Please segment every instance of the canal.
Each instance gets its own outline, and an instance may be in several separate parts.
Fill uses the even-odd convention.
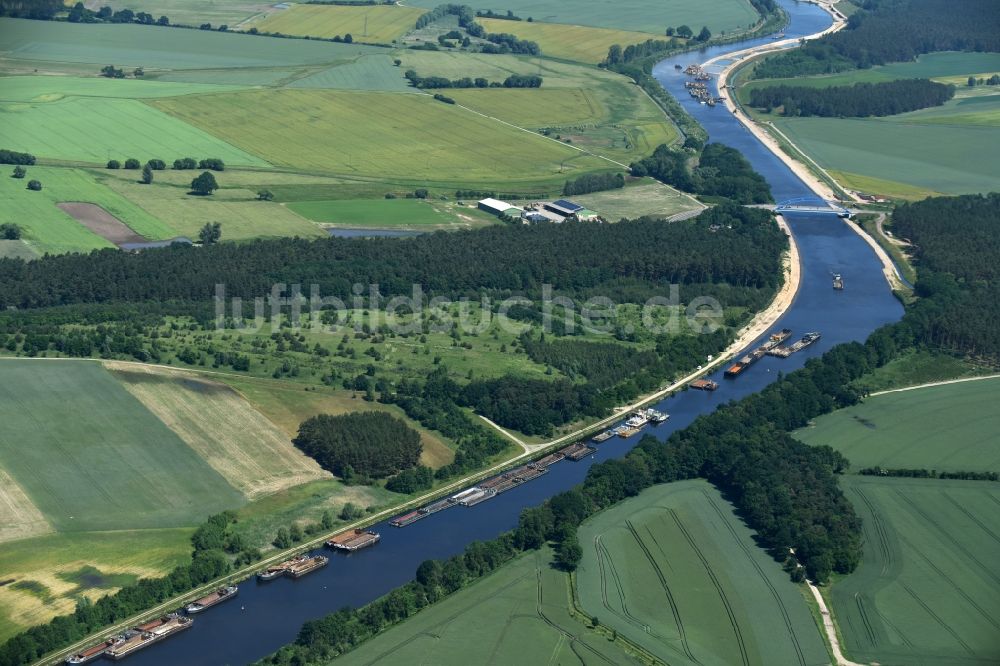
[[[239,598],[197,616],[194,628],[131,657],[128,662],[141,666],[211,666],[244,664],[262,658],[294,639],[302,623],[345,606],[359,606],[412,579],[417,566],[426,559],[448,557],[460,552],[472,541],[490,539],[515,526],[520,511],[582,481],[590,464],[622,455],[639,440],[639,436],[626,440],[615,438],[600,445],[596,455],[580,462],[558,462],[542,477],[471,508],[454,507],[399,530],[383,522],[374,528],[384,536],[377,546],[351,555],[332,554],[329,566],[300,580],[280,579],[265,584],[250,580],[241,584]],[[655,406],[672,416],[665,424],[644,429],[662,439],[721,404],[760,390],[783,372],[789,372],[838,343],[865,339],[876,328],[901,317],[902,309],[884,281],[880,263],[871,248],[839,218],[831,215],[795,215],[787,218],[798,243],[803,277],[795,301],[778,326],[792,329],[794,340],[810,330],[823,332],[820,342],[787,359],[765,357],[735,380],[723,379],[721,369],[711,377],[722,385],[716,392],[683,391]],[[738,148],[768,180],[777,201],[812,194],[805,185],[721,106],[711,108],[696,103],[683,89],[684,76],[674,68],[771,40],[765,37],[665,59],[654,70],[658,79],[707,129],[712,140]],[[784,31],[787,38],[812,34],[830,26],[830,16],[816,5],[780,0],[792,20]],[[832,290],[831,276],[833,272],[843,274],[847,287],[844,291]]]

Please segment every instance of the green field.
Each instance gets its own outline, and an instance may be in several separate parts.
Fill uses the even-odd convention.
[[[89,97],[135,99],[166,97],[181,95],[238,90],[241,86],[163,82],[140,79],[110,79],[101,77],[41,76],[0,76],[0,102],[52,102],[68,97]]]
[[[295,202],[288,204],[288,208],[302,216],[318,222],[349,227],[436,229],[449,227],[466,228],[488,224],[496,219],[473,209],[464,209],[439,202],[413,199],[341,200]]]
[[[512,10],[515,15],[540,21],[619,29],[650,33],[655,36],[663,35],[666,27],[687,24],[697,31],[703,25],[707,25],[713,33],[728,31],[754,23],[759,17],[746,0],[673,0],[660,4],[639,0],[623,0],[613,3],[602,0],[579,0],[570,4],[560,0],[508,0],[501,7],[491,0],[470,0],[467,4],[477,10]],[[430,9],[439,4],[436,0],[414,0],[409,4]],[[497,32],[513,32],[512,28]],[[514,26],[518,22],[508,22]]]
[[[551,568],[552,552],[548,549],[524,555],[470,586],[431,606],[332,662],[338,665],[365,664],[395,665],[430,664],[437,666],[464,666],[468,664],[626,664],[640,663],[604,634],[589,628],[569,614],[571,600],[569,576]]]
[[[825,645],[801,590],[794,585],[780,566],[755,545],[751,531],[733,514],[732,507],[705,481],[690,481],[656,486],[591,518],[580,527],[579,537],[585,553],[577,573],[578,593],[583,610],[669,664],[812,664],[829,663]]]
[[[478,19],[488,32],[513,34],[522,39],[537,42],[542,52],[546,56],[592,64],[597,64],[607,56],[609,48],[615,44],[625,46],[644,42],[654,37],[649,33],[580,25],[573,25],[493,19]]]
[[[0,223],[14,223],[22,226],[24,239],[29,246],[41,253],[55,253],[104,247],[112,247],[110,243],[93,232],[55,206],[59,202],[86,202],[95,203],[117,217],[138,233],[152,239],[170,238],[177,235],[172,228],[162,223],[145,209],[128,200],[102,184],[87,170],[77,169],[31,166],[24,180],[9,178],[6,170],[0,178],[0,195],[6,204],[0,208]],[[31,179],[38,179],[44,188],[37,192],[26,189],[26,182]],[[139,172],[131,171],[132,179]]]
[[[927,383],[966,377],[995,374],[997,369],[990,364],[963,357],[957,357],[942,353],[923,351],[913,351],[900,355],[885,365],[865,375],[854,382],[856,386],[870,392],[901,388]]]
[[[853,574],[836,580],[829,595],[849,659],[891,665],[968,666],[1000,662],[1000,575],[995,564],[1000,560],[1000,484],[988,482],[874,478],[845,476],[840,483],[862,518],[865,538],[863,562]]]
[[[415,22],[426,10],[416,8],[393,5],[361,6],[344,6],[297,4],[290,8],[270,14],[266,19],[252,24],[262,31],[294,35],[329,38],[351,34],[354,41],[381,44],[392,42],[414,28]]]
[[[158,108],[257,154],[275,164],[305,169],[432,184],[436,182],[482,183],[526,182],[558,178],[562,167],[566,172],[601,169],[602,161],[533,134],[522,132],[452,105],[442,104],[425,95],[308,90],[282,90],[200,96],[195,100],[164,99],[153,102]]]
[[[263,237],[297,236],[304,237],[322,237],[326,234],[316,225],[277,203],[257,201],[257,188],[229,187],[230,171],[215,175],[221,187],[210,198],[188,195],[190,181],[194,172],[160,172],[181,180],[181,186],[165,184],[142,185],[133,180],[108,175],[105,181],[109,187],[139,207],[160,219],[169,221],[170,233],[163,237],[168,238],[182,235],[193,239],[204,224],[218,222],[222,224],[223,240],[236,240]]]
[[[0,367],[4,380],[0,385],[0,412],[6,441],[20,443],[15,447],[0,447],[0,464],[25,490],[30,498],[59,532],[70,532],[189,526],[200,522],[208,514],[244,504],[243,497],[97,363],[62,360],[41,361],[1,360]]]
[[[141,66],[147,70],[266,67],[332,63],[368,53],[379,52],[376,48],[358,44],[339,44],[301,40],[287,40],[230,33],[195,30],[178,30],[134,24],[80,24],[0,18],[0,53],[9,61],[39,63],[41,67],[54,67],[56,63],[83,64],[92,65],[91,72],[96,75],[102,66],[113,62],[116,66],[131,68]]]
[[[142,163],[152,158],[163,159],[169,163],[180,156],[220,157],[228,164],[266,166],[266,162],[211,135],[137,100],[82,97],[69,97],[55,101],[0,103],[0,143],[10,149],[31,152],[39,157],[104,164],[113,157],[122,161],[128,157],[137,157]],[[191,104],[190,98],[184,97],[184,104]]]
[[[370,55],[361,57],[351,62],[332,67],[292,82],[288,87],[297,88],[321,88],[355,90],[364,90],[418,93],[417,89],[411,87],[403,75],[404,70],[394,65],[388,55]]]
[[[909,122],[902,116],[873,119],[787,118],[775,119],[774,124],[798,146],[825,168],[895,181],[937,192],[949,194],[991,192],[1000,187],[1000,130],[990,127],[940,125],[928,121],[936,114],[926,113],[919,123]],[[947,110],[953,102],[941,108]]]
[[[661,217],[665,218],[682,212],[701,208],[700,204],[693,198],[659,182],[647,178],[624,188],[582,195],[573,195],[573,201],[599,213],[610,221],[618,221],[623,218],[633,219],[644,216]]]
[[[994,409],[1000,399],[1000,378],[894,392],[867,398],[863,403],[822,416],[811,426],[797,432],[796,436],[810,445],[830,445],[847,456],[854,470],[867,467],[935,469],[941,471],[1000,471],[1000,447],[996,447],[996,437],[1000,429],[1000,414]]]

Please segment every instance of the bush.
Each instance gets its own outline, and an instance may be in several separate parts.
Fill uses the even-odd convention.
[[[136,170],[141,168],[141,164],[138,159],[134,158],[127,158],[124,164],[124,169]]]
[[[107,162],[106,168],[109,169],[116,170],[121,168],[121,164],[120,161],[112,159]]]
[[[6,240],[17,240],[21,238],[22,234],[22,230],[19,225],[12,223],[0,224],[0,236]]]
[[[4,149],[0,149],[0,164],[29,165],[34,165],[36,160],[35,156],[27,153],[23,153]]]
[[[193,158],[188,157],[174,160],[172,169],[176,170],[192,170],[197,168],[197,161]]]
[[[224,171],[225,167],[223,160],[216,158],[208,158],[200,161],[197,168],[202,169],[209,169],[215,171]]]
[[[34,191],[42,191],[42,184],[37,180],[32,180],[28,182],[27,189]]]
[[[147,162],[147,166],[152,170],[163,170],[167,167],[164,161],[159,159],[152,159]]]

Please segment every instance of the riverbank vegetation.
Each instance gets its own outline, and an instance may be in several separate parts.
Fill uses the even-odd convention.
[[[789,117],[819,116],[824,117],[852,117],[885,116],[941,105],[953,97],[955,90],[954,86],[918,79],[875,83],[860,83],[847,87],[836,86],[823,88],[782,85],[751,89],[749,100],[750,105],[768,113],[781,106],[781,115]]]

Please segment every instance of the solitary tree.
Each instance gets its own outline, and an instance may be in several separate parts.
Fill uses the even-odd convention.
[[[106,168],[116,170],[121,168],[121,164],[119,160],[112,159],[107,162]]]
[[[26,173],[26,169],[22,166],[19,165],[14,167],[12,177],[16,179],[21,179],[25,177]]]
[[[143,167],[141,181],[145,184],[151,184],[153,181],[153,171],[149,164],[148,164]]]
[[[201,195],[211,195],[219,187],[212,173],[206,171],[191,181],[191,188],[194,193]]]
[[[29,180],[27,187],[28,189],[34,191],[38,191],[42,190],[42,184],[37,180]]]
[[[6,240],[17,240],[21,238],[22,230],[19,225],[12,223],[0,224],[0,236]]]
[[[258,191],[257,195],[257,199],[263,201],[272,201],[274,197],[273,193],[267,189],[263,189]]]
[[[221,224],[217,222],[215,223],[206,223],[199,232],[199,238],[202,244],[206,246],[218,242],[221,237]]]

